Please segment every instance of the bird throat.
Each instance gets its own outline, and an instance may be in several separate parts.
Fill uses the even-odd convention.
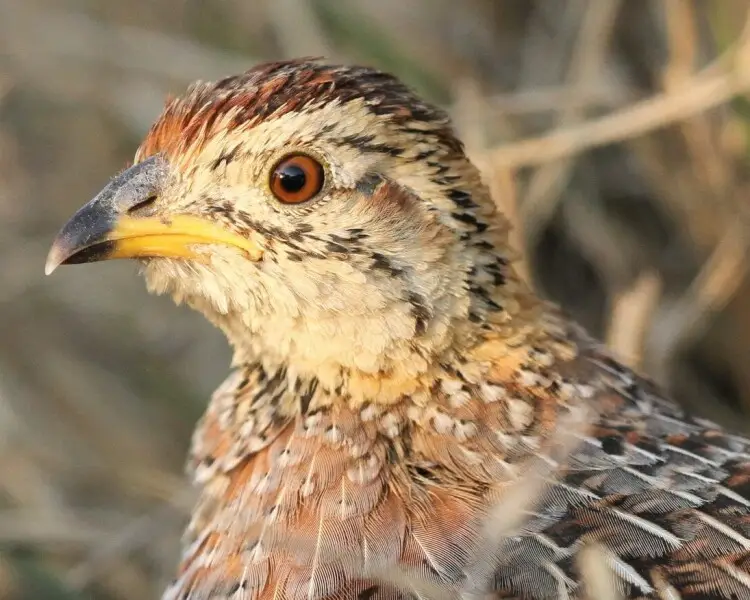
[[[499,253],[493,246],[476,255],[474,264],[465,281],[452,292],[437,314],[431,311],[425,326],[408,320],[418,321],[436,306],[427,309],[405,300],[401,309],[381,318],[403,317],[415,330],[413,337],[394,337],[378,341],[379,352],[372,348],[370,327],[379,323],[366,314],[360,324],[325,338],[310,334],[309,327],[284,317],[251,315],[249,321],[234,312],[218,313],[199,295],[187,301],[224,332],[234,351],[232,366],[248,373],[257,372],[262,381],[286,380],[288,389],[301,390],[315,388],[328,393],[316,395],[317,401],[335,402],[357,407],[366,403],[389,405],[421,389],[427,389],[453,364],[466,364],[472,349],[489,340],[515,345],[536,334],[528,324],[545,315],[550,308],[534,296],[528,286],[518,275],[512,258]],[[296,398],[277,404],[282,414],[290,417],[303,412],[311,404]],[[326,317],[322,314],[315,318],[319,321]],[[374,335],[383,334],[381,327]]]

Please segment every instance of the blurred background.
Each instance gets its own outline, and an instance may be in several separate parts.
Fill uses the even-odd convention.
[[[192,499],[181,469],[192,429],[210,394],[227,372],[230,355],[222,337],[198,316],[164,298],[148,296],[133,264],[122,261],[62,270],[45,279],[42,266],[51,240],[63,221],[127,163],[169,92],[178,93],[194,79],[211,79],[241,71],[260,61],[321,54],[337,61],[369,63],[396,73],[430,99],[448,109],[500,205],[512,217],[525,275],[541,293],[559,302],[627,362],[667,386],[680,401],[718,421],[743,429],[750,420],[750,303],[749,255],[750,33],[747,0],[189,0],[0,0],[0,599],[96,599],[157,598],[177,560],[179,535]]]

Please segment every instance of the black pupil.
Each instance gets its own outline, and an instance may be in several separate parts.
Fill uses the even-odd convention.
[[[300,166],[293,164],[283,165],[277,172],[280,184],[284,190],[290,193],[296,193],[301,191],[304,187],[306,183],[306,176],[305,172]]]

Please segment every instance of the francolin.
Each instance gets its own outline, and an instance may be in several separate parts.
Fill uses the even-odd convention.
[[[233,372],[214,394],[194,435],[188,466],[200,496],[185,535],[181,565],[164,598],[174,600],[219,598],[296,600],[467,597],[535,600],[591,597],[580,554],[593,543],[616,593],[625,598],[750,599],[750,441],[688,413],[612,357],[555,307],[539,299],[518,276],[508,240],[508,228],[443,112],[417,97],[395,77],[370,68],[328,65],[307,59],[266,64],[214,83],[196,83],[184,96],[170,100],[136,153],[134,164],[118,175],[65,225],[51,247],[47,267],[120,258],[138,258],[150,290],[196,308],[225,333],[234,350]],[[544,473],[512,530],[492,541],[490,516],[536,472]]]

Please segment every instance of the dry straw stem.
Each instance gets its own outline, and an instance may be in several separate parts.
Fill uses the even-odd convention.
[[[662,282],[658,274],[652,271],[648,271],[639,277],[631,288],[618,296],[614,301],[609,321],[607,340],[607,346],[614,350],[619,357],[632,367],[637,368],[642,367],[643,349],[652,318],[661,296]]]
[[[528,166],[540,165],[574,155],[589,149],[633,138],[688,118],[729,101],[733,97],[750,90],[750,23],[746,23],[740,39],[717,62],[702,70],[676,90],[666,92],[636,103],[615,113],[539,137],[505,145],[490,152],[484,160],[494,168],[505,168],[516,169]]]
[[[488,98],[488,108],[495,113],[492,118],[504,118],[510,116],[520,116],[538,113],[566,111],[582,111],[591,107],[604,108],[614,108],[622,105],[631,100],[628,90],[622,89],[615,84],[602,85],[593,83],[589,86],[577,86],[576,90],[571,90],[569,85],[542,87],[505,94],[496,95]]]
[[[666,37],[670,60],[664,75],[665,88],[670,89],[682,85],[693,72],[699,41],[695,27],[696,21],[692,2],[684,0],[662,0],[663,12],[665,19]]]
[[[50,514],[36,510],[28,510],[8,509],[0,512],[0,544],[5,545],[24,543],[47,547],[63,547],[92,546],[110,532],[108,527],[98,527],[92,524],[95,520],[92,516],[84,521],[82,513],[77,515]],[[97,520],[101,521],[103,516],[99,515]],[[108,515],[114,517],[120,515]]]
[[[750,254],[750,224],[748,215],[743,211],[736,222],[732,224],[686,292],[670,307],[668,312],[660,319],[655,321],[650,336],[652,340],[652,353],[651,362],[658,377],[665,377],[668,372],[671,358],[694,345],[709,325],[711,320],[734,296],[747,277],[749,267],[747,258]]]
[[[335,59],[335,52],[329,41],[321,30],[318,17],[314,8],[310,2],[303,0],[273,0],[266,3],[266,12],[268,19],[278,39],[284,55],[291,58],[302,56],[324,56],[331,60]],[[288,15],[295,15],[295,19],[290,19]]]
[[[51,9],[47,7],[42,10],[36,9],[29,3],[0,2],[0,33],[14,59],[22,61],[29,70],[43,66],[51,60],[79,61],[85,64],[104,64],[110,67],[165,79],[188,81],[222,72],[236,72],[246,69],[253,58],[215,49],[187,38],[160,33],[137,27],[109,24],[82,14]]]
[[[620,0],[589,0],[581,9],[583,13],[579,36],[573,51],[568,77],[573,98],[589,87],[598,75],[606,59],[606,50],[620,4]],[[520,204],[522,215],[521,223],[534,225],[547,223],[554,211],[560,198],[560,190],[567,182],[573,163],[568,159],[552,164],[548,164],[534,174],[528,186],[526,196]],[[583,118],[583,112],[580,106],[573,103],[560,113],[558,119],[558,128],[562,129],[574,125]],[[506,165],[492,165],[501,167]]]
[[[219,50],[188,38],[132,26],[102,22],[86,15],[47,7],[40,9],[26,2],[4,2],[0,0],[0,39],[9,62],[23,84],[31,83],[46,92],[49,97],[67,99],[121,113],[121,117],[139,136],[147,130],[169,92],[197,79],[207,79],[217,75],[244,71],[256,58]],[[101,77],[90,77],[97,69],[101,69]]]
[[[654,569],[651,574],[652,580],[654,583],[656,591],[660,600],[682,600],[682,595],[670,584],[666,581],[664,576],[656,569]]]
[[[733,147],[723,132],[731,130],[740,136],[743,129],[737,114],[726,109],[706,111],[672,126],[662,135],[648,135],[633,141],[630,147],[664,209],[685,225],[685,237],[689,237],[702,254],[713,248],[724,231],[727,221],[733,219],[738,208],[733,201],[733,190],[739,185],[741,176],[737,161],[745,148]],[[661,78],[666,92],[688,93],[701,48],[706,46],[700,35],[700,23],[706,24],[693,1],[687,0],[662,0],[668,58]],[[726,60],[716,62],[703,73],[716,74],[728,65]],[[747,7],[734,13],[738,34],[743,23]],[[717,4],[710,11],[720,10]]]
[[[615,585],[615,578],[609,563],[611,556],[610,552],[603,546],[597,543],[588,543],[580,549],[577,562],[582,574],[582,578],[585,583],[585,599],[590,600],[623,600],[623,596],[617,589]]]
[[[689,81],[693,71],[700,42],[697,30],[699,19],[695,12],[693,2],[684,0],[663,0],[663,13],[665,18],[669,60],[662,78],[666,90],[679,93]],[[710,119],[692,119],[683,123],[682,130],[693,161],[691,165],[700,173],[710,189],[720,198],[728,180],[732,177],[731,161],[726,160],[725,152],[717,146],[714,128]]]
[[[66,581],[69,586],[75,589],[84,589],[96,580],[107,569],[117,564],[125,557],[136,551],[149,545],[156,535],[164,534],[173,524],[174,512],[170,505],[162,505],[151,512],[135,519],[113,535],[101,536],[98,544],[94,545],[85,559],[68,571]]]

